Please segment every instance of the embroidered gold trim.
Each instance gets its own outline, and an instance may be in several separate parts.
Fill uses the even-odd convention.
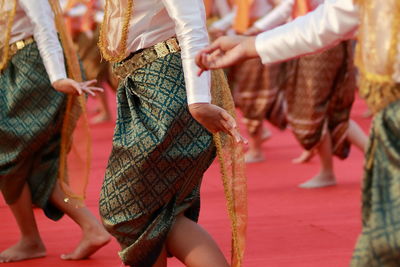
[[[9,58],[12,58],[18,51],[24,48],[28,45],[34,42],[34,38],[33,37],[29,37],[29,38],[22,40],[16,42],[10,45],[9,50]]]
[[[121,40],[116,51],[111,52],[108,48],[107,34],[107,30],[109,26],[107,22],[109,17],[109,12],[110,0],[106,0],[106,3],[104,13],[103,23],[101,24],[99,41],[98,44],[103,57],[108,61],[113,62],[117,62],[121,61],[126,57],[127,47],[127,41],[129,30],[130,24],[130,20],[132,15],[133,9],[133,0],[128,0],[128,5],[125,13],[123,17],[123,21],[121,35]]]
[[[127,76],[131,74],[136,70],[152,62],[157,59],[165,56],[171,53],[174,53],[180,51],[179,45],[175,37],[162,42],[158,43],[152,47],[147,48],[140,52],[136,54],[131,58],[127,60],[122,63],[118,63],[114,65],[113,69],[113,73],[117,76],[123,81]]]

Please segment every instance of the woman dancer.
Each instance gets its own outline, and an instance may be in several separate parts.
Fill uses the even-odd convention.
[[[0,72],[0,189],[16,220],[21,234],[20,242],[0,253],[0,262],[11,262],[46,256],[46,250],[39,233],[32,208],[32,203],[43,209],[47,217],[56,221],[65,213],[81,227],[83,235],[81,242],[73,252],[62,256],[66,261],[87,258],[110,240],[109,235],[85,205],[76,209],[74,203],[67,203],[63,200],[67,197],[57,181],[61,138],[61,127],[65,111],[66,94],[93,93],[102,90],[91,86],[95,81],[79,83],[67,78],[64,63],[63,51],[59,42],[53,20],[53,14],[47,0],[32,1],[28,0],[1,0],[0,5],[1,16],[0,23],[0,55],[1,59]]]
[[[400,26],[400,2],[396,0],[381,1],[375,0],[366,1],[338,0],[327,0],[323,5],[313,12],[286,25],[253,38],[244,38],[234,40],[230,38],[221,39],[204,52],[210,53],[215,50],[219,50],[219,56],[215,54],[207,59],[205,55],[200,54],[198,58],[199,65],[203,68],[227,67],[246,58],[261,57],[264,63],[270,63],[317,51],[331,46],[342,40],[351,38],[358,29],[358,46],[356,58],[360,73],[360,93],[365,98],[370,110],[375,113],[369,138],[369,144],[365,157],[365,168],[362,192],[362,231],[357,242],[352,259],[351,266],[358,267],[398,266],[400,254],[399,248],[400,244],[398,237],[400,233],[398,226],[400,224],[399,187],[400,132],[400,82],[399,45],[398,30]]]
[[[166,258],[168,254],[176,257],[187,266],[228,266],[227,261],[213,240],[196,222],[199,214],[200,202],[199,191],[203,174],[214,158],[215,152],[211,134],[220,131],[231,133],[239,143],[242,137],[237,133],[235,120],[224,110],[210,103],[210,73],[205,73],[200,77],[196,76],[195,54],[208,44],[208,34],[206,29],[204,4],[202,0],[122,0],[108,0],[106,4],[104,19],[100,36],[100,45],[104,58],[115,63],[114,70],[121,80],[117,93],[118,105],[118,115],[111,152],[100,199],[100,212],[106,229],[115,237],[122,247],[120,257],[125,264],[137,267],[166,266]]]

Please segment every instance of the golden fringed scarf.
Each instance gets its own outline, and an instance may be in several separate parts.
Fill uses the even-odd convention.
[[[385,107],[390,103],[400,99],[400,92],[395,84],[400,82],[399,55],[400,13],[400,1],[396,0],[387,0],[383,1],[373,0],[355,0],[355,4],[359,5],[360,9],[360,28],[358,34],[358,43],[356,51],[356,64],[360,72],[360,94],[365,99],[372,112],[376,113]]]
[[[79,96],[75,95],[68,95],[62,130],[61,146],[60,153],[59,180],[61,187],[68,197],[79,201],[83,201],[85,197],[85,193],[89,175],[91,156],[91,141],[88,121],[86,113],[86,100],[84,95]],[[61,8],[58,0],[48,0],[53,10],[55,18],[55,23],[61,40],[68,69],[68,76],[76,81],[81,82],[82,78],[79,61],[70,36],[67,32]],[[68,198],[64,201],[69,202]]]
[[[245,174],[244,151],[243,146],[235,143],[234,138],[224,133],[220,132],[213,135],[217,151],[217,156],[220,164],[220,168],[225,195],[227,202],[228,214],[230,218],[232,231],[231,267],[241,267],[242,265],[246,244],[247,218],[248,218],[247,207],[247,179]],[[220,106],[226,110],[236,119],[234,104],[230,89],[223,70],[214,70],[212,73],[212,89],[211,89],[213,104]]]
[[[242,265],[246,242],[247,216],[247,184],[245,174],[243,147],[235,143],[233,138],[223,133],[214,134],[214,140],[220,165],[225,196],[227,200],[228,213],[230,218],[232,230],[232,245],[231,266],[238,267]],[[130,24],[130,19],[133,12],[133,0],[106,0],[105,12],[100,34],[99,46],[103,56],[107,60],[111,62],[117,62],[123,60],[126,56],[127,50],[127,40]],[[233,116],[235,116],[235,110],[233,101],[229,87],[224,74],[222,70],[217,70],[212,72],[212,89],[213,103],[225,109]],[[121,21],[113,21],[121,30],[119,42],[117,47],[113,47],[111,52],[109,48],[110,43],[107,35],[110,28],[110,24],[111,18],[119,17]],[[250,2],[253,0],[245,0]]]
[[[12,26],[13,24],[16,11],[17,4],[17,0],[0,0],[0,72],[6,68],[9,58],[9,51],[11,35]]]
[[[129,31],[130,23],[130,19],[133,12],[133,0],[118,0],[120,1],[112,0],[106,0],[103,20],[100,31],[99,41],[98,45],[103,57],[108,61],[113,63],[121,61],[126,57],[127,49],[127,40]],[[118,24],[118,28],[122,30],[119,35],[120,38],[113,41],[118,43],[118,47],[111,47],[111,43],[107,36],[110,31],[110,23],[113,18],[121,18],[113,22]]]

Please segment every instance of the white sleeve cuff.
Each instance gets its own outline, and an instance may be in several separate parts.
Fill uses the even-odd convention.
[[[198,68],[195,63],[194,59],[182,59],[184,72],[186,89],[187,93],[187,98],[188,104],[199,103],[211,103],[211,94],[210,92],[211,80],[210,71],[205,72],[199,77],[197,74]]]
[[[53,83],[58,80],[67,78],[67,76],[64,64],[64,57],[60,58],[58,57],[63,55],[58,55],[56,54],[49,58],[47,58],[43,59],[44,64],[49,77],[51,83]]]

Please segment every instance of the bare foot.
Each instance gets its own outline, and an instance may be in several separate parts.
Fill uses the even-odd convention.
[[[91,124],[97,124],[109,121],[111,120],[111,118],[110,114],[106,113],[100,113],[94,117],[91,121]]]
[[[62,254],[60,259],[67,260],[78,260],[85,259],[89,257],[97,251],[108,243],[109,243],[111,238],[109,234],[100,225],[95,229],[91,229],[84,232],[82,239],[76,248],[72,253],[68,254]]]
[[[318,188],[336,185],[336,179],[334,175],[335,174],[330,173],[324,174],[325,173],[320,173],[318,174],[309,180],[299,185],[300,188],[308,188],[306,189]]]
[[[255,163],[264,161],[265,159],[263,154],[262,151],[252,152],[254,151],[248,151],[245,155],[245,162],[248,163]]]
[[[262,142],[264,142],[271,138],[272,136],[272,135],[271,131],[267,128],[263,128],[262,136],[261,138]]]
[[[310,161],[314,156],[315,154],[313,150],[309,151],[305,150],[303,150],[302,154],[298,157],[293,159],[292,162],[293,164],[297,164],[306,163]]]
[[[362,115],[363,118],[368,118],[372,117],[373,114],[372,113],[368,108],[367,111],[366,109]]]
[[[44,245],[41,240],[39,240],[32,242],[28,242],[20,241],[16,244],[0,253],[0,263],[4,263],[21,261],[31,259],[45,257],[46,255],[46,250]]]

